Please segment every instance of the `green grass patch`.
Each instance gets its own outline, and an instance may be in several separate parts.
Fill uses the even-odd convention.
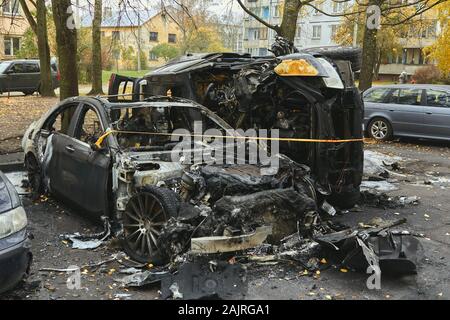
[[[107,84],[109,81],[110,77],[112,73],[116,73],[122,75],[130,77],[133,77],[140,78],[147,74],[150,70],[146,70],[136,71],[133,70],[123,71],[116,72],[115,70],[111,71],[102,70],[102,80],[104,84]]]

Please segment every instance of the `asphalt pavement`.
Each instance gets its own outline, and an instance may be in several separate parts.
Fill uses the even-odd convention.
[[[415,140],[403,140],[399,142],[366,145],[366,149],[401,157],[399,174],[390,182],[398,188],[388,195],[420,196],[419,205],[407,205],[403,208],[386,209],[363,206],[358,210],[348,211],[332,219],[353,227],[374,219],[393,220],[406,217],[407,222],[402,228],[421,234],[420,241],[422,246],[418,253],[418,274],[400,277],[382,277],[380,290],[368,289],[366,282],[369,275],[339,268],[331,263],[319,273],[306,274],[303,266],[295,263],[285,263],[253,265],[248,269],[248,288],[246,299],[407,299],[450,299],[450,203],[449,199],[450,181],[450,143]],[[79,232],[83,234],[101,230],[100,224],[88,219],[84,214],[56,199],[43,197],[34,202],[24,195],[24,201],[29,219],[30,230],[34,237],[33,246],[34,261],[30,277],[14,291],[0,297],[0,299],[25,299],[30,300],[55,299],[159,299],[159,285],[136,289],[122,287],[116,280],[122,276],[118,270],[133,264],[121,255],[120,245],[114,240],[94,250],[82,250],[72,249],[69,243],[61,238],[61,234]],[[81,288],[73,289],[67,282],[72,274],[62,271],[39,271],[47,268],[64,269],[72,266],[81,266]],[[16,184],[20,184],[22,177],[20,173],[10,173]],[[113,262],[106,262],[112,257],[117,257]],[[84,267],[88,265],[99,265],[96,267]]]

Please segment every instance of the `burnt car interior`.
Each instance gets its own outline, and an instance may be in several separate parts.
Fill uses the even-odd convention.
[[[220,131],[225,135],[225,130],[216,123],[202,111],[198,109],[174,103],[172,106],[148,107],[143,106],[139,107],[120,107],[111,111],[112,123],[112,128],[118,132],[117,139],[121,148],[126,149],[132,148],[136,150],[140,148],[147,150],[154,150],[161,149],[168,150],[174,147],[178,141],[171,141],[172,134],[178,130],[184,130],[194,135],[195,126],[208,129],[215,129]]]

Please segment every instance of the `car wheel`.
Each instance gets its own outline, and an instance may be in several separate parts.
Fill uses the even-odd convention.
[[[44,188],[42,176],[42,172],[40,166],[34,156],[27,156],[25,160],[25,165],[27,172],[28,179],[30,188],[31,188],[33,198],[36,199],[44,192]]]
[[[126,253],[134,260],[143,263],[152,263],[156,265],[162,265],[168,262],[168,258],[166,254],[158,249],[158,238],[165,223],[172,217],[177,217],[180,201],[178,196],[172,191],[168,189],[153,187],[145,187],[130,199],[123,215],[123,228],[124,232],[123,239],[123,247]]]
[[[393,132],[392,127],[388,120],[387,120],[383,118],[374,118],[370,123],[368,127],[368,135],[372,138],[381,141],[386,141],[391,140],[393,136]]]
[[[30,95],[31,95],[35,92],[30,90],[28,91],[23,91],[23,94],[27,96]]]

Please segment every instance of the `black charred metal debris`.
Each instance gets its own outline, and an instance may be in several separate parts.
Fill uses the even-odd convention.
[[[179,191],[184,201],[180,204],[178,217],[170,219],[164,228],[159,239],[159,246],[171,261],[170,271],[162,272],[145,271],[127,277],[122,283],[131,286],[140,286],[161,282],[162,298],[200,299],[205,298],[228,298],[246,294],[246,264],[293,261],[309,272],[323,268],[317,257],[325,257],[335,265],[359,271],[365,271],[369,265],[379,268],[383,273],[396,275],[416,272],[417,253],[420,243],[411,233],[392,229],[406,221],[400,220],[373,227],[352,229],[332,222],[320,216],[317,203],[320,203],[309,175],[309,168],[290,162],[283,162],[277,174],[272,176],[262,175],[256,166],[227,166],[201,165],[183,175]],[[267,238],[267,242],[245,251],[210,254],[194,254],[188,252],[193,238],[208,237],[236,237],[254,232],[259,226],[272,226],[272,234]]]
[[[314,241],[317,241],[330,255],[333,260],[343,266],[351,268],[360,271],[365,271],[369,266],[378,267],[382,273],[394,275],[409,274],[414,274],[417,270],[417,252],[420,247],[420,241],[408,231],[390,230],[394,227],[406,222],[406,219],[402,219],[383,226],[363,230],[359,229],[349,229],[338,232],[318,236],[314,237]]]

